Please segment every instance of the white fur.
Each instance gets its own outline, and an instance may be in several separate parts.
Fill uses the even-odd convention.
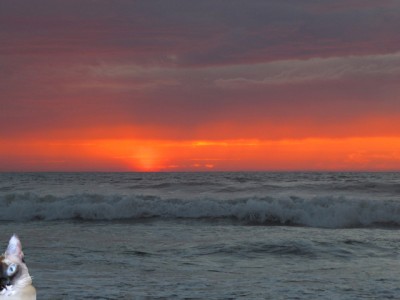
[[[21,259],[19,260],[22,260],[23,256],[22,247],[21,243],[18,237],[14,234],[10,239],[7,249],[5,253],[6,256],[15,256]]]

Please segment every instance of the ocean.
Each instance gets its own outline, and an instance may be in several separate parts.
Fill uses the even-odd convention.
[[[38,299],[320,299],[400,299],[400,173],[256,172],[214,173],[0,173],[0,246],[4,252],[11,234],[16,233],[22,241],[26,262],[38,293]]]

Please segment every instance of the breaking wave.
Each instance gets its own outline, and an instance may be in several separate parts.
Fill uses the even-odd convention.
[[[212,199],[177,199],[138,195],[118,195],[108,196],[96,194],[78,194],[66,196],[56,196],[52,195],[42,196],[32,193],[14,193],[0,196],[0,221],[30,221],[41,220],[45,221],[58,220],[110,221],[115,220],[140,220],[146,218],[177,219],[203,219],[207,220],[224,219],[236,220],[245,224],[268,225],[292,225],[312,227],[340,228],[380,226],[400,226],[400,201],[390,200],[355,199],[341,197],[314,197],[310,199],[292,196],[288,197],[258,197],[240,198],[228,200]]]

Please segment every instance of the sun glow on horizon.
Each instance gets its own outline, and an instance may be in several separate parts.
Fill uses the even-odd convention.
[[[15,170],[28,171],[135,171],[147,172],[168,171],[235,171],[246,170],[250,171],[287,170],[329,170],[333,171],[346,170],[400,170],[400,137],[372,137],[368,138],[351,138],[333,139],[319,138],[275,140],[195,140],[191,141],[167,140],[119,139],[58,140],[47,140],[1,141],[0,157],[2,157],[0,167],[1,171],[13,170],[7,164],[19,166]]]

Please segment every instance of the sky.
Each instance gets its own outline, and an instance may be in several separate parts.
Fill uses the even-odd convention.
[[[400,167],[400,0],[160,0],[0,0],[0,171],[315,171],[397,171]]]

